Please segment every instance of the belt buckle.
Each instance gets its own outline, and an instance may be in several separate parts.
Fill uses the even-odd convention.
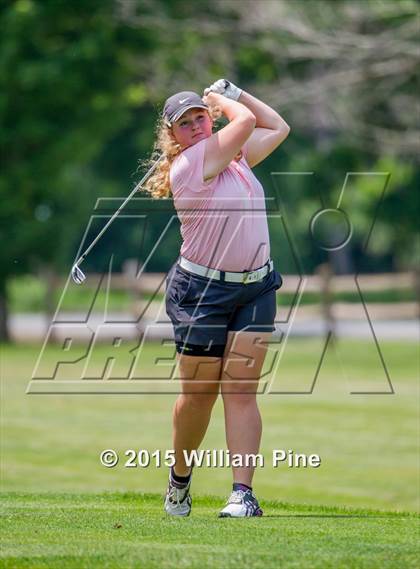
[[[243,284],[248,284],[254,282],[258,277],[258,272],[252,272],[254,271],[246,273],[246,275],[243,280]]]

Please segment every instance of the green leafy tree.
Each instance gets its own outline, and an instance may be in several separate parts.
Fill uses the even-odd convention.
[[[0,214],[2,218],[0,238],[3,244],[0,255],[0,338],[7,339],[7,280],[13,275],[35,269],[42,263],[49,263],[60,269],[70,257],[97,196],[111,190],[107,185],[99,186],[101,179],[88,166],[106,142],[129,121],[131,106],[140,104],[146,95],[140,81],[135,85],[131,81],[135,64],[133,44],[145,55],[152,45],[151,33],[138,31],[134,34],[114,17],[115,3],[109,0],[101,1],[19,0],[10,4],[1,11],[2,46],[0,60],[0,106],[2,119],[1,142],[4,161],[0,177],[0,196],[3,206]]]

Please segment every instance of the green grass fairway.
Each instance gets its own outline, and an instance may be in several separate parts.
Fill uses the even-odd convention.
[[[310,387],[323,345],[319,339],[295,339],[288,341],[274,378],[274,392],[258,396],[263,422],[261,452],[267,461],[256,470],[253,487],[266,515],[262,519],[220,520],[216,515],[230,493],[232,475],[229,467],[196,467],[193,482],[193,513],[189,519],[165,518],[161,501],[167,483],[168,469],[153,462],[146,467],[125,468],[125,449],[161,450],[171,449],[171,413],[176,394],[25,394],[41,346],[3,346],[1,364],[1,487],[3,494],[3,568],[100,568],[150,567],[163,568],[226,568],[259,567],[312,569],[387,568],[403,569],[416,566],[415,545],[418,504],[418,418],[418,346],[409,342],[381,342],[382,353],[395,394],[350,394],[355,390],[387,390],[386,378],[372,342],[343,340],[333,349],[328,349],[312,393],[301,395],[280,395],[280,391],[305,391]],[[292,449],[296,452],[321,455],[322,461],[320,468],[289,468],[284,465],[274,468],[270,459],[273,449]],[[223,405],[219,397],[202,449],[225,449]],[[167,355],[161,345],[146,345],[144,372],[161,377],[164,368],[154,366],[155,358]],[[115,449],[121,458],[115,469],[102,466],[98,457],[103,449]],[[110,348],[100,345],[92,357],[92,369],[102,369]],[[46,350],[44,364],[51,367],[64,355],[59,345]],[[63,370],[63,379],[80,377],[71,366]]]
[[[106,568],[184,568],[270,568],[353,569],[392,568],[405,569],[418,567],[416,541],[418,534],[417,517],[413,514],[378,512],[374,510],[310,507],[271,501],[264,501],[264,517],[255,519],[217,519],[217,513],[223,502],[218,498],[202,496],[193,499],[193,514],[188,518],[169,518],[162,512],[162,497],[155,494],[118,493],[112,494],[25,494],[9,493],[3,496],[2,542],[2,568],[75,568],[79,569]]]
[[[389,510],[417,511],[418,505],[418,348],[413,342],[382,342],[381,349],[396,393],[385,395],[350,395],[352,389],[373,387],[380,390],[387,387],[374,347],[367,342],[343,341],[339,346],[340,360],[332,350],[328,351],[312,394],[302,395],[259,395],[259,403],[263,420],[262,452],[267,462],[255,472],[254,487],[259,498],[286,501],[298,504],[362,507]],[[146,468],[124,468],[125,449],[171,449],[171,414],[176,395],[67,395],[27,395],[26,391],[41,346],[11,346],[2,348],[1,449],[2,490],[25,492],[97,492],[108,491],[161,492],[167,481],[167,468],[152,464]],[[310,386],[322,347],[318,340],[289,340],[277,371],[274,386],[279,390],[305,390]],[[194,486],[196,494],[217,494],[224,498],[229,494],[232,473],[228,467],[214,468],[201,467],[195,474]],[[322,463],[319,468],[273,468],[270,459],[273,448],[321,455]],[[220,397],[214,409],[210,426],[202,445],[202,449],[225,449],[223,407]],[[114,448],[121,456],[116,468],[104,468],[99,461],[100,451]],[[93,366],[100,367],[109,352],[107,346],[100,346],[93,356]],[[148,366],[161,353],[161,346],[151,344],[146,346]],[[47,349],[46,360],[54,363],[63,356],[58,347]]]

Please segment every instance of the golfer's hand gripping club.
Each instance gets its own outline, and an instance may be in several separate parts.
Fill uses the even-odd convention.
[[[71,274],[73,281],[77,284],[82,284],[86,280],[86,276],[80,268],[79,265],[83,262],[86,257],[118,215],[125,206],[139,190],[156,168],[162,157],[161,155],[143,177],[130,194],[124,201],[118,209],[112,216],[83,254],[81,255],[72,268]]]
[[[231,82],[225,79],[219,79],[203,91],[206,96],[209,92],[213,92],[224,95],[226,97],[236,101],[238,100],[243,90],[239,88]]]

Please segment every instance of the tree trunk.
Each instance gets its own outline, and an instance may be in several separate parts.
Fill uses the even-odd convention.
[[[316,271],[320,278],[321,282],[321,304],[324,321],[325,331],[325,336],[326,338],[330,337],[331,344],[336,340],[336,331],[335,320],[332,309],[332,305],[333,301],[332,297],[331,284],[332,272],[330,264],[327,262],[318,266]]]
[[[7,284],[6,280],[1,279],[0,282],[0,342],[10,342],[11,338],[10,338],[8,322],[8,305],[7,288]]]
[[[57,287],[57,275],[52,266],[48,265],[41,268],[40,274],[46,285],[46,291],[44,303],[44,307],[46,330],[47,333],[48,331],[54,316],[56,308],[56,303],[55,303]],[[57,343],[57,338],[53,328],[49,337],[49,343]]]
[[[415,267],[413,275],[414,287],[417,304],[418,317],[420,320],[420,267]]]

